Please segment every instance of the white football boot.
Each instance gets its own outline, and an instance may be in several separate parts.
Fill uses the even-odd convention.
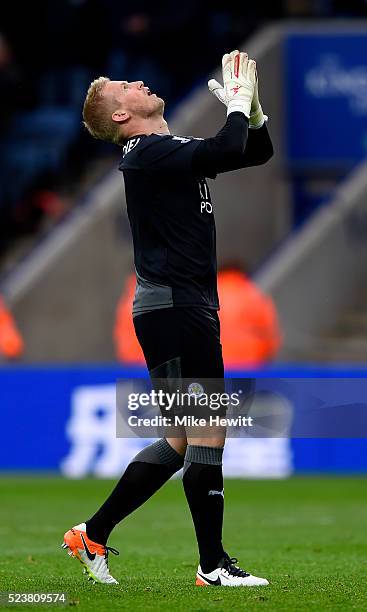
[[[265,586],[269,584],[267,579],[254,576],[241,569],[235,565],[238,562],[236,558],[230,558],[227,554],[221,561],[218,568],[209,573],[204,573],[199,565],[196,576],[196,586],[221,586],[238,587]]]
[[[118,584],[118,581],[110,574],[108,566],[108,553],[119,554],[117,550],[94,542],[87,537],[86,530],[86,524],[82,523],[72,528],[65,533],[62,548],[69,549],[68,554],[78,559],[84,567],[84,572],[93,583]]]

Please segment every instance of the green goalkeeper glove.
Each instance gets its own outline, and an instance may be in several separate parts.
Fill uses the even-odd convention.
[[[255,84],[252,97],[250,110],[249,117],[249,127],[253,129],[259,129],[269,118],[263,113],[261,105],[259,101],[258,88],[258,80],[256,72],[256,63],[252,60],[248,60],[249,65],[251,61],[255,66]],[[208,83],[209,91],[218,98],[218,100],[228,108],[229,102],[225,88],[220,83],[214,79],[210,79]],[[237,108],[227,112],[233,112],[233,110],[240,110]],[[253,70],[253,66],[251,66],[251,70]],[[238,53],[237,51],[232,53]]]

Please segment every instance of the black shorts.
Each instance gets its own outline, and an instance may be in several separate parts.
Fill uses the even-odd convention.
[[[218,314],[216,310],[198,307],[173,307],[175,308],[160,309],[139,315],[134,318],[134,324],[137,337],[142,348],[149,371],[152,376],[154,371],[159,373],[160,367],[166,364],[175,362],[179,366],[181,378],[191,378],[224,379],[224,370],[220,337],[220,326]],[[164,378],[164,367],[161,374]]]
[[[134,320],[136,334],[142,348],[155,390],[171,393],[178,390],[191,396],[190,400],[186,399],[180,404],[175,404],[169,413],[176,416],[204,417],[206,422],[213,413],[213,409],[206,404],[203,395],[216,398],[224,392],[224,370],[220,337],[220,325],[217,311],[204,308],[176,307],[156,310],[137,316]],[[214,413],[222,416],[226,409],[218,405]],[[160,404],[161,413],[166,414],[164,405]],[[199,398],[196,405],[192,397],[196,394]],[[200,435],[200,432],[193,435]]]

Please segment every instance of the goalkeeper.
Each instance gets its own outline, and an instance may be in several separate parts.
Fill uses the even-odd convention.
[[[258,96],[256,65],[245,53],[234,51],[223,56],[223,87],[215,81],[209,81],[209,89],[227,108],[227,119],[222,129],[212,138],[200,139],[171,135],[164,117],[164,101],[141,82],[112,81],[102,76],[89,86],[83,110],[84,123],[92,136],[122,146],[123,156],[120,166],[124,176],[127,209],[133,237],[137,287],[133,307],[134,327],[152,378],[175,379],[212,379],[223,381],[224,374],[218,315],[219,307],[216,280],[216,249],[213,207],[206,178],[215,178],[218,173],[263,164],[272,156],[273,150]],[[184,428],[180,435],[168,435],[142,450],[131,462],[107,500],[89,520],[84,519],[65,534],[63,546],[81,561],[87,574],[93,581],[112,584],[117,582],[110,573],[107,561],[109,551],[118,552],[106,545],[113,527],[151,497],[173,474],[183,467],[183,486],[194,524],[200,559],[195,584],[205,586],[257,586],[269,584],[266,579],[254,576],[236,565],[237,560],[229,556],[222,546],[222,529],[224,502],[222,463],[225,434],[218,428],[205,437]]]

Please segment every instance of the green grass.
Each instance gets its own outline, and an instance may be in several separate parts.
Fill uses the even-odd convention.
[[[68,557],[60,547],[64,531],[91,515],[111,489],[112,482],[94,480],[70,481],[54,478],[1,478],[0,483],[0,537],[1,549],[0,572],[0,590],[20,592],[68,592],[72,607],[81,611],[140,610],[167,610],[177,612],[256,610],[316,610],[367,610],[366,572],[367,568],[367,485],[362,479],[322,478],[293,479],[286,481],[227,481],[226,486],[225,544],[229,553],[238,557],[242,565],[258,575],[267,577],[272,583],[269,587],[247,589],[199,588],[194,586],[197,554],[192,525],[179,480],[171,482],[151,500],[116,529],[111,538],[110,545],[120,549],[120,557],[110,556],[111,573],[121,582],[119,586],[92,585],[86,581],[79,562]],[[41,606],[45,610],[60,609],[55,606]]]

